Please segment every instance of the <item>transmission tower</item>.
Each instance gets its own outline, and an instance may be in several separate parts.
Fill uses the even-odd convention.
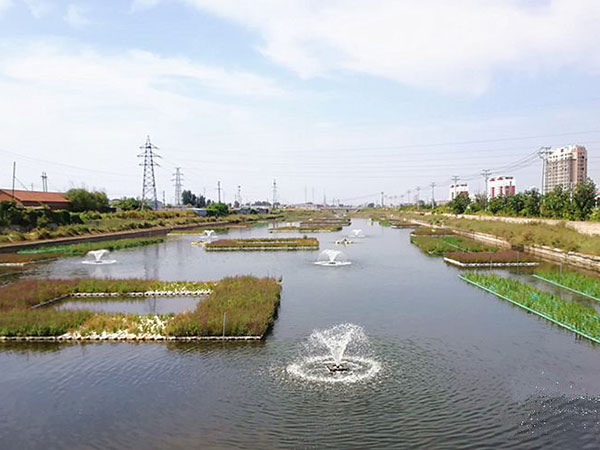
[[[547,193],[547,188],[548,180],[546,167],[547,165],[547,158],[551,151],[551,147],[544,146],[540,148],[538,154],[542,161],[542,174],[541,193],[543,194]]]
[[[219,180],[217,184],[218,198],[218,203],[221,203],[221,183]]]
[[[384,203],[384,192],[382,192],[384,191],[380,192],[381,198],[381,207],[383,208],[385,206]]]
[[[158,167],[159,165],[155,160],[161,157],[155,152],[158,148],[151,143],[149,135],[147,138],[146,143],[139,148],[144,151],[138,155],[139,158],[143,158],[143,163],[139,164],[144,166],[142,196],[142,207],[143,209],[147,200],[152,202],[153,209],[157,209],[158,205],[155,175],[154,166]]]
[[[239,206],[243,205],[242,204],[241,187],[239,184],[237,187],[236,201],[237,201]]]
[[[433,182],[430,184],[431,190],[431,195],[432,203],[432,207],[435,207],[435,192],[434,190],[436,186],[436,184],[437,183]]]
[[[418,206],[420,199],[420,192],[421,188],[422,187],[418,186],[416,188],[416,202]]]
[[[42,191],[44,192],[48,192],[47,177],[47,176],[46,172],[42,172],[41,178],[42,180]]]
[[[409,190],[407,190],[407,196],[408,204],[412,204],[411,193],[412,192],[409,188]]]
[[[275,179],[273,180],[272,195],[273,196],[272,203],[274,209],[277,199],[277,184]]]
[[[176,206],[181,206],[182,193],[183,179],[183,175],[181,171],[181,167],[176,167],[176,172],[172,175],[175,177],[171,180],[174,182],[175,191],[174,198]]]
[[[487,169],[484,169],[481,173],[485,180],[485,191],[487,197],[488,191],[488,181],[491,174],[491,170]]]

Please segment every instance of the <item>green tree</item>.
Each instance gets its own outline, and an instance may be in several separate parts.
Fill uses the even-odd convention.
[[[113,202],[113,206],[121,210],[125,211],[138,210],[142,209],[143,204],[141,200],[136,198],[130,197],[124,197]],[[146,207],[149,208],[149,204],[146,200]]]
[[[471,203],[469,207],[470,211],[475,212],[485,211],[487,209],[488,205],[488,198],[486,193],[479,193],[475,194],[473,202]]]
[[[227,215],[229,211],[228,206],[224,203],[220,202],[222,203],[214,203],[210,204],[207,208],[207,215],[209,216],[213,216],[218,217]]]
[[[525,191],[523,194],[524,202],[524,211],[526,216],[531,217],[540,217],[541,195],[537,189],[533,188],[533,189]]]
[[[569,191],[565,189],[560,185],[558,185],[551,191],[545,194],[543,197],[541,208],[542,215],[546,217],[561,218],[567,218],[569,214],[571,200]]]
[[[572,202],[574,217],[578,220],[587,220],[590,216],[593,209],[596,205],[597,198],[596,187],[595,183],[590,179],[587,180],[576,185],[573,191]]]
[[[76,212],[95,211],[103,212],[109,210],[109,201],[105,193],[96,191],[91,191],[81,188],[67,190],[66,196],[71,204],[71,209]]]
[[[468,193],[464,192],[460,192],[453,200],[448,203],[448,205],[454,214],[463,214],[468,207],[470,203],[470,199]]]

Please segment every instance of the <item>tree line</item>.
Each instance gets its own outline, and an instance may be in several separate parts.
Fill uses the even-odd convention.
[[[485,193],[477,194],[472,198],[466,193],[460,193],[452,201],[440,208],[457,214],[470,213],[489,213],[494,215],[538,217],[572,220],[600,220],[600,212],[596,186],[593,180],[589,179],[584,182],[576,184],[573,189],[568,189],[558,186],[546,194],[542,194],[535,188],[511,195],[499,196],[489,199]]]

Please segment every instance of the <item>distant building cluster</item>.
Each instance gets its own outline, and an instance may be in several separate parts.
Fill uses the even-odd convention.
[[[585,147],[580,145],[570,145],[550,150],[545,156],[543,162],[544,166],[543,173],[543,180],[542,193],[548,193],[558,186],[561,186],[566,189],[571,189],[577,184],[587,179],[587,151]]]
[[[516,182],[514,177],[510,176],[500,176],[498,177],[490,178],[488,181],[488,190],[487,194],[489,199],[492,199],[497,197],[514,195],[516,192]]]

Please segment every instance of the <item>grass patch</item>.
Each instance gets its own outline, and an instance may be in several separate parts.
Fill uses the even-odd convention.
[[[457,251],[470,252],[494,252],[499,251],[497,247],[492,246],[481,243],[468,238],[457,236],[442,236],[419,235],[415,236],[411,236],[411,242],[422,250],[430,255],[437,256],[442,256],[449,252]]]
[[[492,274],[485,274],[474,272],[463,274],[462,278],[475,283],[517,304],[543,315],[552,320],[577,332],[588,336],[595,340],[600,340],[600,316],[593,307],[574,302],[567,301],[555,295],[544,292],[522,282]]]
[[[268,238],[246,239],[221,239],[203,244],[207,250],[267,250],[271,249],[276,250],[287,249],[285,250],[312,249],[319,249],[319,241],[315,238],[310,238],[305,237],[301,238]]]
[[[419,227],[414,231],[411,234],[415,236],[450,236],[456,234],[452,230],[444,228]]]
[[[178,314],[170,321],[165,329],[168,336],[219,336],[223,334],[223,320],[225,314],[225,336],[262,336],[269,328],[273,322],[280,299],[281,286],[275,279],[269,278],[260,279],[248,276],[222,279],[207,299],[199,304],[195,311]]]
[[[209,282],[165,281],[133,279],[75,279],[71,280],[51,279],[32,279],[21,279],[16,282],[0,286],[0,312],[16,309],[27,309],[58,297],[86,292],[94,293],[103,292],[119,293],[157,291],[178,291],[187,290],[194,291],[212,289],[215,283]]]
[[[600,301],[600,280],[594,277],[575,272],[554,270],[540,270],[535,272],[536,275],[544,279],[549,280],[568,289]]]
[[[14,310],[3,312],[0,316],[0,336],[57,336],[73,330],[82,325],[85,320],[91,317],[93,313],[89,311],[77,310],[67,311],[45,310],[40,309],[36,310]]]

